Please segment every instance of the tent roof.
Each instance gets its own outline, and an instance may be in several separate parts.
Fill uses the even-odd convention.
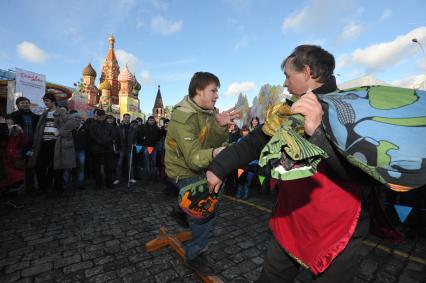
[[[348,81],[342,83],[338,85],[338,88],[344,90],[342,89],[346,89],[363,86],[379,85],[383,85],[385,86],[390,84],[376,78],[372,75],[367,75],[362,77]]]

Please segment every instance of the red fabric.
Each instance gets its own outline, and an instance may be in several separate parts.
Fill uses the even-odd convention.
[[[26,140],[25,135],[21,134],[14,137],[9,137],[8,140],[4,141],[1,146],[4,149],[3,158],[5,173],[6,178],[0,181],[0,188],[6,187],[18,182],[24,181],[24,170],[16,170],[13,164],[13,160],[17,158],[21,158],[21,148],[26,144]]]
[[[326,164],[322,162],[317,173],[309,178],[284,182],[280,181],[278,185],[280,189],[277,204],[269,224],[276,239],[286,251],[309,267],[311,272],[316,275],[322,272],[331,264],[333,260],[347,245],[355,230],[361,210],[360,193],[360,188],[352,184],[344,184],[340,181],[330,179],[326,174]]]

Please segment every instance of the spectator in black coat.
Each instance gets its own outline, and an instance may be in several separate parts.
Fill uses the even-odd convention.
[[[93,153],[95,175],[96,181],[95,185],[96,189],[101,189],[104,182],[107,189],[112,188],[113,164],[113,156],[114,152],[113,147],[114,131],[113,127],[109,124],[105,122],[105,112],[102,110],[97,110],[97,118],[90,123],[89,129],[89,133],[92,155]],[[105,171],[104,169],[105,176],[102,176],[101,166],[104,165]]]
[[[138,131],[137,123],[130,123],[131,116],[126,112],[123,116],[122,122],[117,128],[117,143],[118,147],[119,155],[118,163],[116,173],[116,179],[113,184],[118,184],[123,177],[123,164],[126,170],[126,171],[131,170],[129,166],[131,161],[130,160],[131,154],[133,147],[136,143],[137,139]],[[132,173],[130,181],[132,183],[137,183],[133,178]]]
[[[156,179],[158,173],[157,160],[157,146],[161,139],[161,131],[156,122],[153,116],[149,116],[146,123],[140,132],[139,137],[139,142],[143,145],[144,153],[144,163],[145,177],[148,179]]]

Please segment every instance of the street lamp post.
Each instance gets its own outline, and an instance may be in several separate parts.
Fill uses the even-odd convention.
[[[423,54],[424,61],[424,65],[423,82],[423,90],[425,90],[426,92],[426,54],[424,49],[421,43],[415,38],[413,38],[412,41],[413,42],[418,44]]]

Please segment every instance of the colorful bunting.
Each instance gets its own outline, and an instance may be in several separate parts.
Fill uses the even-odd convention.
[[[138,153],[142,150],[143,146],[139,145],[135,145],[136,151]]]
[[[242,169],[238,169],[238,173],[237,174],[239,179],[240,177],[244,172],[244,170]]]
[[[265,177],[260,175],[258,176],[260,184],[263,185],[264,180],[265,182]]]
[[[410,213],[412,209],[412,207],[405,206],[401,205],[394,205],[394,206],[399,217],[402,223],[404,223],[406,219]]]
[[[154,149],[154,147],[147,147],[148,154],[151,155]]]

